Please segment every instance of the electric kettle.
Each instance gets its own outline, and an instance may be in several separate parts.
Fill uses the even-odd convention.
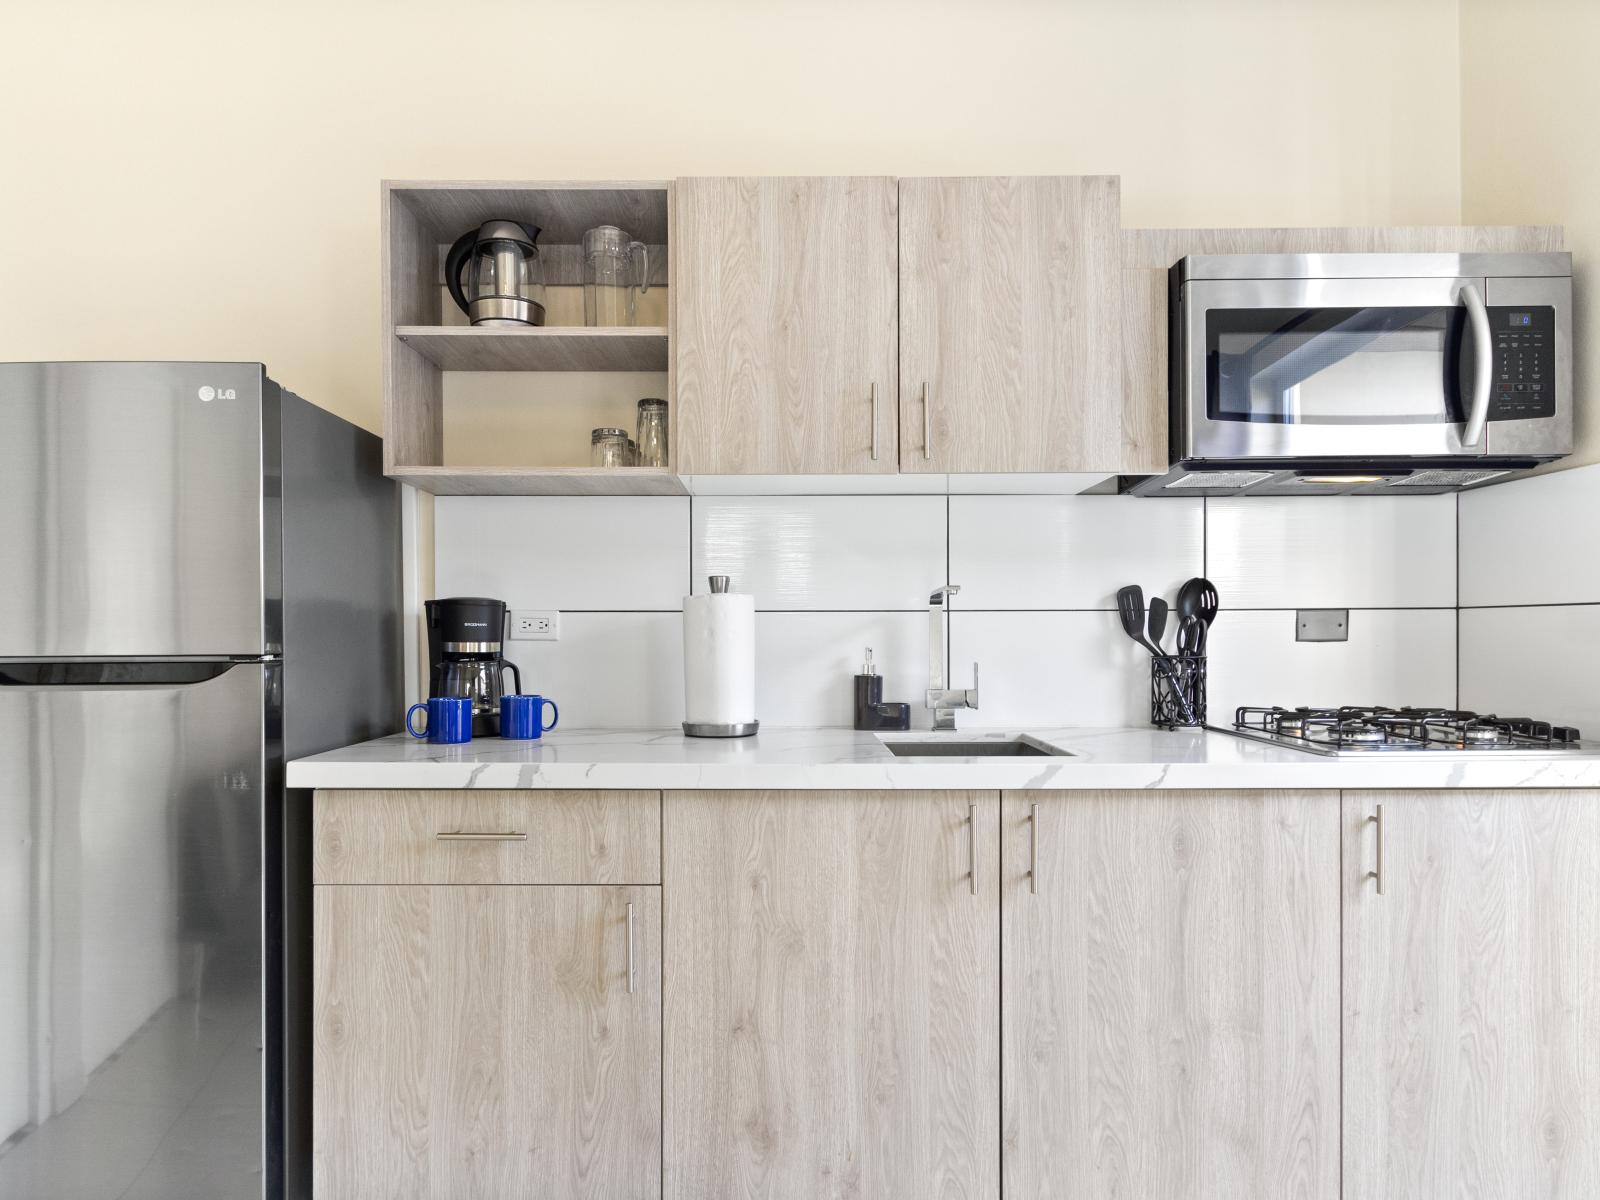
[[[444,270],[445,282],[453,299],[474,325],[502,326],[543,325],[545,317],[544,288],[536,242],[540,228],[511,220],[489,220],[458,238],[447,253]]]

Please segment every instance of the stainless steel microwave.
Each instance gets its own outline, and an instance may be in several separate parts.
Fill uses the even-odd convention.
[[[1572,443],[1571,257],[1568,253],[1443,254],[1190,255],[1171,268],[1170,418],[1171,472],[1128,484],[1127,490],[1148,495],[1443,493],[1496,479],[1569,454]]]

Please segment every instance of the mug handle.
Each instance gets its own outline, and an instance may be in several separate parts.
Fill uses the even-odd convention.
[[[554,715],[552,720],[548,726],[543,726],[543,731],[549,731],[555,729],[559,719],[559,710],[556,704],[552,699],[544,698],[542,703],[550,706]]]
[[[425,715],[428,707],[426,703],[420,702],[413,705],[408,709],[406,717],[406,728],[412,737],[420,740],[427,737],[426,729],[422,732],[418,732],[413,725],[413,716],[420,709]]]

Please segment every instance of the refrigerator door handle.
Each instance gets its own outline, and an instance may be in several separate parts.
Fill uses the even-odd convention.
[[[154,661],[110,660],[57,660],[53,661],[0,661],[0,686],[84,688],[115,687],[155,687],[166,688],[201,684],[220,677],[234,667],[250,664],[261,665],[262,660],[176,660]]]

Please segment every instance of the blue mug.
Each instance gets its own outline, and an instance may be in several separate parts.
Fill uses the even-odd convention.
[[[471,741],[472,723],[472,699],[465,697],[435,697],[414,705],[407,711],[406,726],[411,736],[437,744],[459,744]],[[420,733],[413,724],[413,719],[420,709],[426,715],[426,727]]]
[[[559,719],[559,711],[555,702],[539,695],[505,694],[500,699],[500,726],[502,739],[538,740],[545,730],[554,730]],[[550,705],[553,715],[549,725],[541,727],[543,705]]]

